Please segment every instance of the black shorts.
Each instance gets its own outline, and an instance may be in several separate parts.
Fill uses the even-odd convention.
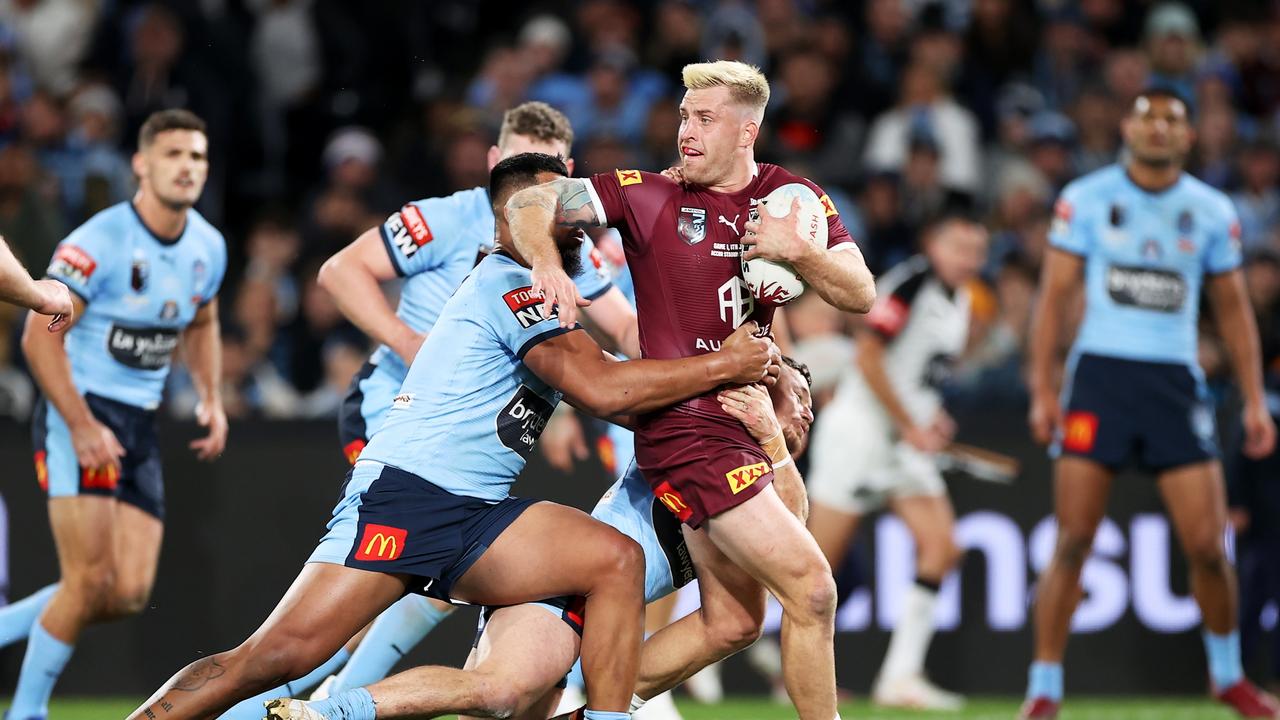
[[[40,486],[50,498],[89,495],[112,497],[134,506],[159,519],[164,520],[164,490],[156,418],[156,412],[92,394],[85,394],[84,398],[94,418],[110,429],[126,452],[119,473],[113,468],[97,469],[83,468],[78,463],[68,426],[49,400],[42,398],[36,405],[32,427],[35,467]]]
[[[511,497],[493,502],[449,492],[410,472],[373,462],[359,462],[349,473],[341,499],[329,524],[327,532],[308,562],[328,562],[376,572],[405,575],[412,578],[410,591],[450,602],[452,588],[501,534],[536,500]]]
[[[1156,472],[1217,458],[1214,409],[1203,380],[1185,364],[1137,361],[1085,354],[1077,358],[1070,372],[1065,392],[1063,430],[1051,448],[1051,454],[1087,458],[1115,471],[1134,461],[1145,470]]]
[[[339,440],[343,453],[349,464],[354,465],[360,453],[367,444],[370,434],[368,428],[370,420],[366,415],[371,413],[371,402],[367,395],[367,387],[378,367],[367,360],[353,377],[338,409],[338,428]],[[378,415],[378,422],[389,407],[389,403]]]

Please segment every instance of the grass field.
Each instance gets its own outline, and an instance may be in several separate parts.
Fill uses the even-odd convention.
[[[1193,699],[1135,698],[1072,699],[1059,720],[1230,720],[1233,715],[1212,702]],[[841,715],[846,720],[898,720],[906,718],[961,720],[1013,720],[1018,706],[1017,700],[980,698],[972,700],[968,709],[959,713],[917,713],[876,709],[866,703],[857,702],[841,707]],[[782,720],[796,717],[788,709],[765,700],[735,699],[715,707],[681,702],[680,707],[685,720]],[[78,699],[52,702],[49,720],[119,720],[136,707],[136,700],[106,699],[96,700]]]

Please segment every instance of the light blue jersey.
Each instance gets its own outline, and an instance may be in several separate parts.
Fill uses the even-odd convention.
[[[542,382],[520,361],[536,344],[570,330],[559,327],[558,313],[543,317],[540,298],[530,294],[531,272],[504,254],[493,254],[479,263],[444,307],[414,361],[384,421],[361,454],[357,466],[374,461],[412,473],[453,494],[493,501],[504,500],[562,394]]]
[[[1050,237],[1051,246],[1085,258],[1086,311],[1071,356],[1088,354],[1143,361],[1177,363],[1196,368],[1197,326],[1200,293],[1204,276],[1232,271],[1241,265],[1240,230],[1234,207],[1227,196],[1184,172],[1173,187],[1153,194],[1132,183],[1123,167],[1115,164],[1069,183],[1058,201]]]
[[[487,190],[478,186],[444,197],[413,201],[389,216],[380,228],[385,247],[397,273],[405,278],[396,314],[414,332],[430,334],[445,304],[477,262],[478,257],[492,247],[495,231],[495,222]],[[370,438],[381,424],[409,370],[402,359],[387,345],[378,347],[370,359],[372,370],[359,384],[363,433],[353,429],[348,432]],[[580,293],[588,299],[599,297],[613,287],[607,271],[592,260],[593,246],[588,240],[582,247],[583,272],[575,278]],[[344,445],[355,438],[343,437]]]
[[[694,579],[695,572],[683,538],[680,521],[665,507],[661,506],[637,466],[632,461],[621,476],[601,498],[591,513],[592,517],[613,527],[639,544],[643,550],[645,561],[645,602],[649,603],[665,597]]]
[[[93,394],[143,409],[157,408],[181,332],[192,321],[197,311],[217,295],[226,267],[226,246],[222,235],[195,210],[188,210],[183,232],[175,239],[160,238],[146,227],[130,202],[122,202],[95,215],[65,238],[56,249],[47,275],[62,282],[86,302],[85,313],[68,333],[64,343],[71,365],[73,381],[79,392]]]

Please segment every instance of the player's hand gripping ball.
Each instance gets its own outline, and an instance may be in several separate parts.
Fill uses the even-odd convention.
[[[825,247],[828,237],[828,228],[825,211],[816,193],[806,185],[799,183],[789,183],[775,189],[758,204],[759,212],[766,213],[775,218],[795,218],[795,232],[804,240]],[[785,305],[800,297],[806,287],[801,277],[787,263],[758,258],[742,262],[742,275],[757,302],[776,306]]]

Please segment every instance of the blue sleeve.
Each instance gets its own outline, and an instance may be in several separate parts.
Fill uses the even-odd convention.
[[[111,253],[115,240],[107,223],[90,221],[78,228],[60,242],[55,251],[47,271],[48,276],[61,282],[83,299],[86,303],[90,303],[103,294],[108,285],[108,278],[114,270],[113,258],[120,253]]]
[[[227,260],[227,254],[225,240],[220,234],[215,234],[212,239],[210,253],[210,267],[207,273],[207,277],[202,287],[198,289],[201,299],[200,306],[202,307],[212,300],[217,297],[226,272]]]
[[[1229,198],[1222,197],[1219,204],[1222,210],[1209,229],[1209,238],[1203,260],[1203,267],[1207,274],[1219,274],[1231,271],[1240,267],[1242,263],[1241,236],[1241,227],[1235,207]]]
[[[381,225],[380,231],[386,249],[397,274],[407,277],[431,270],[443,264],[453,244],[460,240],[463,219],[459,217],[449,198],[433,198],[409,203],[390,215]]]
[[[613,287],[611,276],[608,266],[590,239],[585,238],[580,249],[581,271],[574,279],[580,294],[587,300],[593,300],[601,296]]]
[[[1079,185],[1072,183],[1064,189],[1055,205],[1054,217],[1049,234],[1049,242],[1052,247],[1082,256],[1087,255],[1093,247],[1092,232],[1087,218],[1082,217],[1081,209],[1088,206],[1082,200],[1084,194]]]
[[[579,328],[577,324],[570,328],[560,328],[558,309],[545,317],[542,312],[542,295],[532,295],[529,277],[525,274],[515,273],[495,273],[489,282],[484,282],[476,291],[486,294],[481,303],[486,315],[486,320],[503,346],[519,359],[540,342]]]

